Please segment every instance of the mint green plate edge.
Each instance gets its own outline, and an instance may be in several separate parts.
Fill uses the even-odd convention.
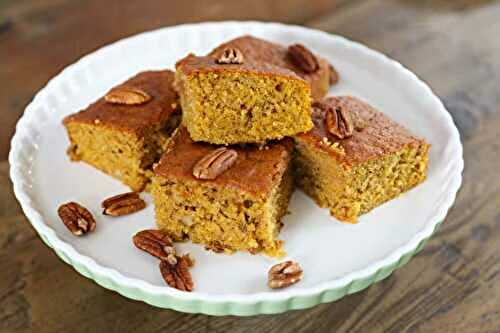
[[[341,287],[325,290],[317,294],[293,296],[288,299],[272,301],[269,300],[251,303],[240,303],[228,301],[220,302],[209,302],[201,300],[187,300],[165,295],[161,296],[148,293],[137,288],[133,288],[121,285],[102,275],[90,271],[61,252],[52,247],[44,235],[40,235],[46,245],[54,249],[58,256],[82,275],[94,281],[102,287],[116,292],[130,299],[143,301],[157,307],[189,313],[198,313],[216,316],[232,315],[241,316],[249,316],[263,314],[275,314],[293,310],[306,309],[324,303],[336,301],[347,295],[361,291],[375,283],[388,277],[397,269],[404,265],[421,250],[443,222],[443,220],[436,225],[432,234],[420,242],[416,248],[404,254],[394,263],[382,267],[373,274],[363,278],[355,279],[350,283]]]

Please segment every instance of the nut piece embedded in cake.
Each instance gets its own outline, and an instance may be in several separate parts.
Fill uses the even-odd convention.
[[[220,63],[212,57],[198,57],[190,55],[177,63],[176,82],[183,111],[183,123],[194,140],[217,144],[260,143],[307,131],[313,127],[310,115],[311,92],[308,83],[290,70],[265,63],[252,62],[246,59],[243,63]]]
[[[136,105],[143,104],[147,102],[151,99],[151,96],[142,90],[137,88],[124,86],[122,87],[118,87],[113,89],[104,96],[105,101],[109,103],[129,105]]]
[[[222,53],[216,60],[217,63],[222,64],[242,64],[244,60],[244,57],[242,53],[236,48],[226,48]]]
[[[330,86],[337,83],[339,79],[338,73],[329,62],[315,54],[302,45],[298,44],[289,47],[270,42],[262,39],[247,35],[233,39],[220,45],[208,55],[217,59],[227,48],[235,48],[242,52],[246,61],[262,63],[267,63],[276,66],[289,69],[302,78],[307,81],[311,88],[311,92],[313,99],[320,99],[326,95]]]
[[[343,139],[352,136],[354,129],[354,125],[351,116],[350,112],[344,108],[340,106],[333,106],[327,103],[315,102],[312,106],[319,109],[325,114],[325,126],[328,132],[333,135],[340,139]]]
[[[237,158],[237,154],[236,150],[228,149],[225,147],[221,147],[209,153],[203,157],[197,162],[193,168],[193,176],[198,179],[214,179],[234,164]]]
[[[282,241],[277,239],[281,226],[281,219],[286,214],[289,199],[293,186],[291,171],[291,162],[293,143],[291,139],[268,143],[268,149],[260,149],[256,146],[240,146],[228,147],[223,151],[234,150],[236,158],[231,166],[212,179],[199,179],[193,175],[193,169],[200,160],[218,150],[217,146],[193,141],[185,128],[181,126],[173,136],[169,148],[155,168],[151,192],[153,197],[158,228],[169,234],[175,240],[189,239],[195,243],[201,243],[211,250],[228,253],[239,250],[255,253],[262,251],[269,256],[283,256]]]
[[[174,74],[171,70],[143,72],[112,89],[103,97],[83,110],[65,118],[63,122],[67,130],[70,141],[68,152],[72,160],[83,161],[120,180],[136,192],[144,189],[150,180],[152,166],[159,158],[171,133],[177,126],[180,120],[180,113],[176,109],[177,95],[172,86],[174,79]]]
[[[359,215],[363,214],[408,190],[425,180],[427,170],[429,145],[423,140],[412,135],[409,131],[366,103],[352,97],[330,97],[314,104],[313,117],[315,127],[309,132],[295,136],[296,152],[294,160],[297,184],[321,206],[329,208],[332,215],[341,221],[356,222]]]
[[[288,47],[288,53],[293,63],[303,71],[307,73],[312,73],[319,70],[319,63],[317,57],[309,50],[301,44],[295,44]]]

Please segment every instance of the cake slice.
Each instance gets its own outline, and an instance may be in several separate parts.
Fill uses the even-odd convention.
[[[118,179],[135,191],[142,191],[149,182],[152,174],[152,166],[160,157],[171,133],[177,126],[180,120],[180,113],[177,107],[177,95],[172,86],[174,79],[174,73],[168,70],[143,72],[110,90],[107,94],[83,110],[67,117],[62,121],[68,132],[70,143],[67,153],[73,161],[83,161]]]
[[[235,146],[221,147],[192,141],[185,127],[180,126],[173,136],[168,149],[154,169],[152,189],[157,224],[160,229],[166,232],[175,240],[188,240],[203,244],[209,249],[219,252],[230,252],[241,250],[256,253],[261,251],[270,256],[280,256],[284,254],[281,241],[277,239],[281,226],[281,219],[286,214],[289,199],[293,186],[291,170],[291,160],[293,145],[292,139],[285,139],[260,148],[252,146]]]
[[[336,70],[328,61],[316,55],[309,52],[316,59],[317,67],[313,62],[313,66],[309,66],[304,67],[300,60],[291,54],[290,50],[297,52],[304,51],[296,45],[292,45],[287,47],[248,35],[234,39],[222,44],[213,50],[209,55],[217,59],[227,48],[235,48],[241,51],[248,61],[267,63],[280,67],[286,68],[294,72],[305,80],[310,84],[312,96],[315,100],[324,97],[327,93],[331,84],[336,84],[339,78]]]
[[[179,92],[183,113],[183,122],[193,140],[219,144],[252,143],[263,143],[268,140],[281,138],[310,130],[312,126],[310,113],[311,93],[310,88],[306,81],[290,70],[265,63],[256,63],[245,59],[244,55],[233,49],[217,59],[208,56],[202,57],[190,55],[178,62],[176,66],[176,86]]]
[[[328,207],[332,215],[341,221],[356,222],[359,215],[363,214],[408,190],[425,180],[427,169],[429,144],[413,135],[409,131],[363,101],[352,97],[328,97],[314,104],[313,113],[314,129],[306,133],[295,136],[296,150],[294,161],[296,168],[296,183],[322,207]]]

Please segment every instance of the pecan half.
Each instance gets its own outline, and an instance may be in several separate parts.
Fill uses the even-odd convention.
[[[236,161],[238,155],[236,151],[225,147],[221,147],[211,152],[199,160],[195,165],[193,169],[193,176],[198,179],[214,179],[232,166]]]
[[[235,48],[226,48],[222,53],[215,61],[219,64],[241,64],[244,62],[244,58],[242,53],[239,49]]]
[[[319,63],[317,57],[309,50],[301,44],[293,44],[288,47],[288,53],[292,62],[302,70],[307,73],[311,73],[317,71],[319,68]]]
[[[348,111],[344,107],[338,106],[334,108],[331,107],[327,109],[326,118],[326,123],[328,131],[339,138],[342,139],[349,137],[353,135],[354,127],[351,117]]]
[[[128,214],[144,209],[146,205],[145,201],[141,199],[137,192],[130,192],[121,194],[111,197],[107,199],[102,202],[103,214],[113,216],[120,216]]]
[[[175,255],[175,249],[173,245],[172,241],[168,235],[163,232],[159,230],[149,229],[138,232],[133,238],[133,242],[136,247],[154,256],[163,260],[168,260],[169,255]]]
[[[96,222],[91,213],[85,208],[79,204],[75,202],[70,202],[60,206],[58,209],[58,214],[62,221],[69,230],[76,236],[80,236],[90,232],[94,231],[96,227]]]
[[[286,261],[273,266],[272,266],[268,274],[268,287],[275,289],[287,287],[300,281],[303,276],[303,272],[301,268],[298,263],[291,261]]]
[[[354,131],[354,123],[352,118],[350,114],[346,109],[341,106],[331,106],[326,103],[318,102],[314,102],[312,105],[314,111],[314,108],[321,110],[325,113],[325,123],[327,131],[340,139],[343,139],[352,136]]]
[[[334,85],[334,84],[338,83],[339,79],[339,75],[335,68],[334,69],[333,65],[329,64],[328,66],[329,72],[329,83],[330,85]]]
[[[175,256],[175,262],[173,261],[162,260],[159,266],[161,273],[166,283],[170,286],[179,290],[189,292],[193,290],[194,286],[191,274],[188,269],[193,265],[193,262],[189,255],[182,256]]]
[[[143,104],[147,102],[151,99],[151,96],[139,88],[120,86],[110,90],[105,96],[104,98],[106,102],[114,104],[135,105]]]

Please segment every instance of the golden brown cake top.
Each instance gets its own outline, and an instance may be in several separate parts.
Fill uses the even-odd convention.
[[[176,181],[178,180],[203,182],[214,185],[231,187],[260,196],[268,195],[280,180],[290,161],[293,148],[293,143],[291,139],[286,139],[272,143],[268,143],[265,147],[249,146],[227,146],[236,151],[238,155],[235,163],[214,180],[198,180],[193,175],[193,168],[200,159],[220,147],[200,142],[194,142],[190,137],[185,127],[180,126],[173,137],[169,150],[163,156],[154,169],[155,175]]]
[[[316,55],[319,63],[319,68],[317,71],[310,73],[305,72],[293,62],[288,51],[287,47],[261,39],[248,35],[239,37],[222,44],[209,53],[209,56],[216,58],[220,56],[226,48],[238,48],[244,55],[245,59],[257,62],[262,62],[289,69],[307,81],[311,86],[313,98],[322,98],[326,92],[324,87],[329,85],[330,74],[329,63],[324,59]],[[333,69],[335,78],[332,78],[334,84],[338,79],[335,69]]]
[[[204,56],[197,56],[190,54],[176,63],[176,69],[182,71],[184,75],[190,76],[198,73],[217,72],[227,72],[254,73],[262,75],[276,75],[306,82],[302,78],[292,71],[286,68],[280,67],[269,63],[257,62],[253,61],[250,59],[245,58],[242,64],[219,64],[214,57]]]
[[[147,129],[153,126],[161,125],[176,111],[177,105],[177,94],[172,86],[174,79],[174,72],[167,70],[161,71],[148,71],[142,72],[110,90],[107,95],[112,91],[143,92],[147,94],[144,103],[131,105],[114,103],[107,101],[103,96],[85,109],[79,112],[66,117],[63,122],[67,124],[72,122],[93,124],[97,126],[101,126],[131,132],[140,136]]]
[[[329,97],[325,98],[320,102],[333,108],[340,107],[347,111],[351,116],[354,126],[354,131],[352,136],[347,138],[341,139],[327,131],[325,121],[326,113],[323,109],[313,108],[313,116],[314,128],[310,131],[304,134],[300,134],[296,137],[299,142],[308,142],[315,145],[318,148],[328,153],[341,163],[348,165],[353,165],[399,151],[406,146],[426,144],[424,140],[412,135],[408,130],[368,104],[354,97],[344,96],[340,97]]]

